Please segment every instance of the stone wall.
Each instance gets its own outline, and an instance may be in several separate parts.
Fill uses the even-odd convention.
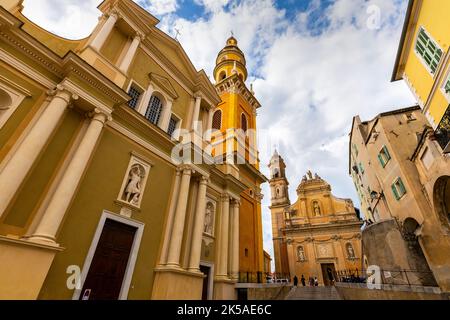
[[[449,294],[444,294],[440,292],[439,288],[429,287],[417,287],[395,286],[384,286],[382,290],[372,290],[367,288],[365,284],[337,283],[335,286],[340,296],[344,300],[449,300],[450,298]]]

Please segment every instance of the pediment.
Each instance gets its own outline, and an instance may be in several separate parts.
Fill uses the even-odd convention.
[[[163,76],[159,75],[155,73],[150,73],[149,76],[150,80],[163,90],[167,94],[173,99],[177,99],[178,95],[176,91],[172,85],[169,79]]]

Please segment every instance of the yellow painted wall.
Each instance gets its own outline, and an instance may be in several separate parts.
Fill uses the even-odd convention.
[[[419,57],[415,52],[415,44],[420,27],[423,26],[444,52],[443,58],[448,51],[450,43],[450,34],[448,31],[450,28],[450,2],[446,0],[424,0],[420,9],[417,26],[414,29],[413,41],[408,53],[405,68],[405,72],[413,88],[412,89],[424,104],[431,92],[432,87],[435,81],[439,81],[439,88],[442,86],[445,79],[440,78],[436,79],[437,74],[433,75],[429,72]],[[439,89],[434,97],[429,110],[436,124],[438,124],[448,105],[448,101],[443,99],[442,91]]]

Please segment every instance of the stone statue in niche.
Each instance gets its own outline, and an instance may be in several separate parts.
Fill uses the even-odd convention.
[[[350,258],[354,258],[355,256],[354,250],[351,244],[347,244],[347,250],[349,259]]]
[[[213,204],[209,202],[207,205],[205,215],[204,227],[204,231],[207,235],[208,234],[212,235],[213,229],[213,220],[214,208]]]
[[[300,261],[304,261],[306,260],[303,247],[301,246],[299,246],[297,250],[298,260]]]
[[[314,216],[319,216],[321,215],[321,211],[320,206],[318,202],[314,202],[313,204]]]
[[[127,183],[124,192],[122,199],[127,202],[133,205],[139,205],[140,197],[142,192],[141,187],[142,189],[142,182],[145,177],[146,173],[144,167],[139,164],[134,164],[129,171]]]

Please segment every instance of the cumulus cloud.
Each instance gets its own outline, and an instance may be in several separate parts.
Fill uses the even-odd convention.
[[[168,14],[163,15],[159,27],[174,36],[177,29],[182,33],[177,37],[198,69],[204,69],[211,76],[217,54],[232,30],[247,58],[250,75],[248,83],[253,83],[256,94],[263,106],[258,112],[258,125],[262,134],[259,140],[261,147],[261,170],[268,176],[267,167],[274,143],[279,145],[279,150],[287,163],[287,173],[289,177],[291,202],[296,200],[295,190],[302,177],[308,169],[315,171],[332,184],[336,196],[352,198],[359,205],[352,181],[348,174],[348,136],[353,116],[359,114],[364,119],[369,119],[381,112],[413,104],[414,100],[404,83],[389,83],[407,3],[401,0],[333,0],[325,8],[323,0],[310,0],[306,10],[291,15],[271,0],[194,0],[197,4],[205,7],[206,14],[193,22],[176,14],[176,1],[152,1],[166,4]],[[35,0],[28,3],[41,2],[44,6],[36,14],[47,19],[52,19],[56,30],[63,30],[64,20],[56,9],[67,14],[69,6],[76,3],[80,9],[70,9],[90,12],[98,1],[90,0],[79,1],[69,0],[62,5],[56,0]],[[263,207],[264,247],[272,253],[271,219],[268,207],[270,203],[270,190],[265,183]],[[182,0],[177,5],[187,5]]]
[[[101,13],[96,8],[101,1],[97,0],[67,0],[63,1],[57,0],[25,0],[23,14],[32,21],[38,24],[47,30],[60,36],[72,39],[79,39],[88,36],[97,24],[97,19]]]
[[[150,12],[155,15],[161,15],[171,13],[176,11],[178,7],[178,3],[177,0],[137,0],[136,2],[138,3]]]

